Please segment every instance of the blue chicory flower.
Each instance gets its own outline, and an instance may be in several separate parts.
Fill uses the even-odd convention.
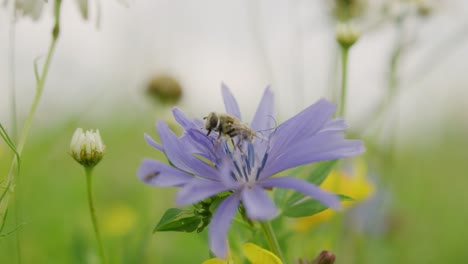
[[[241,201],[245,208],[247,216],[254,220],[265,221],[277,216],[277,207],[265,191],[274,188],[282,188],[294,190],[305,194],[334,209],[338,209],[340,205],[338,197],[306,181],[291,177],[271,177],[276,174],[290,168],[315,162],[336,159],[358,155],[365,150],[360,140],[346,140],[342,131],[348,128],[342,118],[332,119],[336,106],[324,99],[321,100],[274,128],[274,95],[268,87],[264,93],[250,126],[251,130],[258,131],[259,137],[252,140],[244,140],[240,149],[230,146],[227,140],[217,139],[217,133],[207,136],[201,119],[191,119],[177,108],[173,109],[174,118],[184,129],[182,136],[178,138],[163,120],[156,122],[161,141],[161,145],[145,134],[148,143],[165,154],[173,166],[151,159],[144,159],[138,171],[138,177],[146,184],[163,187],[180,187],[176,197],[176,203],[181,206],[193,204],[222,192],[231,191],[230,195],[221,202],[212,219],[209,229],[209,241],[212,252],[219,257],[227,257],[227,233]],[[227,113],[241,120],[241,115],[237,102],[228,88],[223,83],[222,92]]]

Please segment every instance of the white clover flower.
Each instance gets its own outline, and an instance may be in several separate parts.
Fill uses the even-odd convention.
[[[105,150],[105,146],[102,141],[99,131],[88,130],[84,132],[82,128],[77,128],[72,138],[70,146],[70,153],[73,158],[82,165],[86,167],[93,167],[102,159]]]
[[[359,39],[360,35],[360,31],[356,27],[351,24],[345,24],[341,23],[337,25],[336,30],[336,39],[341,46],[345,48],[349,48],[350,47]]]

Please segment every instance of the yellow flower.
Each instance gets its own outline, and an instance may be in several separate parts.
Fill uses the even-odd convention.
[[[111,236],[121,236],[125,235],[131,231],[135,226],[137,222],[137,216],[134,210],[130,207],[124,204],[117,204],[112,206],[104,212],[102,221],[103,225],[103,231],[106,235]]]
[[[349,208],[371,197],[374,192],[375,187],[369,180],[367,176],[367,166],[363,160],[357,160],[353,165],[352,176],[342,171],[332,171],[325,181],[322,183],[321,187],[332,192],[348,196],[354,199],[354,201],[343,201],[342,204],[344,208]],[[309,229],[323,222],[325,222],[331,218],[336,214],[333,210],[327,209],[315,215],[301,218],[298,218],[295,223],[295,227],[297,230],[304,231]]]
[[[231,260],[227,260],[215,258],[213,258],[208,260],[207,260],[202,263],[203,264],[233,264],[233,261]]]
[[[251,243],[247,243],[243,245],[242,250],[247,259],[253,264],[282,264],[282,262],[276,255],[269,251],[258,246],[258,245]],[[232,259],[225,260],[221,259],[213,258],[202,263],[205,264],[232,264],[234,263]]]

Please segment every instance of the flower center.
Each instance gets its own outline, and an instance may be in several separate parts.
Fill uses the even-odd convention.
[[[264,167],[268,157],[267,153],[263,154],[263,156],[260,160],[258,153],[255,152],[254,144],[250,142],[246,146],[241,149],[237,148],[230,148],[226,141],[223,145],[223,154],[226,154],[230,164],[227,166],[230,166],[230,176],[236,181],[246,183],[250,185],[254,183],[259,179],[260,174]],[[261,160],[261,162],[257,161]]]

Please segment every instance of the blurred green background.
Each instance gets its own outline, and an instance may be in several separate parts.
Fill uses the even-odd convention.
[[[447,117],[444,136],[431,138],[424,146],[407,144],[398,149],[393,167],[388,171],[375,172],[388,177],[383,180],[392,194],[392,204],[390,210],[390,229],[386,232],[355,238],[350,242],[345,232],[335,248],[328,248],[336,253],[338,263],[464,263],[468,258],[465,248],[468,231],[465,227],[468,216],[467,193],[465,189],[468,184],[466,158],[466,150],[468,146],[467,130],[460,130],[458,125]],[[174,190],[148,187],[140,182],[135,176],[136,169],[143,157],[164,158],[144,142],[143,132],[155,135],[153,125],[154,115],[140,113],[140,119],[103,120],[98,122],[102,136],[107,146],[107,155],[96,168],[94,177],[96,206],[102,229],[107,253],[112,263],[200,263],[209,257],[205,232],[199,235],[173,232],[152,234],[152,230],[164,211],[173,205]],[[24,154],[21,177],[17,189],[22,210],[19,214],[21,226],[18,230],[21,240],[23,263],[97,263],[94,238],[88,212],[85,189],[85,179],[83,169],[68,154],[69,142],[76,126],[76,120],[49,127],[42,127],[34,132]],[[325,223],[316,228],[325,232],[310,232],[297,238],[303,243],[292,243],[287,246],[296,247],[293,251],[310,258],[317,254],[324,236],[334,225]],[[15,263],[16,255],[15,233],[1,238],[1,263]],[[7,172],[9,152],[2,144],[2,174]],[[5,230],[14,229],[13,217],[9,217]],[[372,161],[372,152],[365,155]],[[98,124],[91,123],[92,128]]]

